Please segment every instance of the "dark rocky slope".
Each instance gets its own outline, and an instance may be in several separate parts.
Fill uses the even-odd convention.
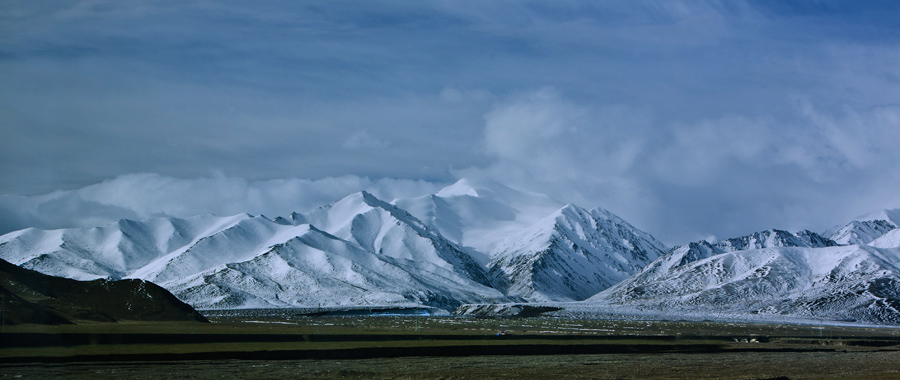
[[[182,302],[166,290],[150,282],[139,280],[126,280],[112,281],[104,280],[80,281],[50,276],[16,266],[4,260],[0,260],[0,300],[2,300],[2,323],[9,325],[26,323],[45,324],[69,324],[83,321],[110,322],[125,320],[154,321],[186,321],[209,322],[189,305]]]

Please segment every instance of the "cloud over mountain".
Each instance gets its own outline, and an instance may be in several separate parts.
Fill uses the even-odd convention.
[[[263,181],[251,181],[218,173],[207,177],[187,179],[150,174],[123,175],[94,185],[71,191],[60,191],[38,196],[0,195],[0,229],[3,233],[28,227],[51,229],[71,227],[92,227],[106,224],[121,218],[144,219],[154,216],[188,217],[202,214],[231,215],[242,213],[263,214],[273,217],[308,210],[326,204],[343,195],[365,190],[387,199],[416,196],[433,192],[441,187],[425,181],[384,179],[374,180],[356,176],[349,176],[311,180],[293,178]]]
[[[900,137],[900,26],[900,6],[891,1],[845,2],[660,1],[610,2],[580,1],[495,3],[426,1],[307,4],[281,0],[251,5],[238,2],[86,1],[2,2],[0,10],[0,100],[0,157],[1,229],[48,225],[42,209],[83,215],[82,226],[112,215],[231,211],[241,206],[251,213],[302,208],[306,198],[338,197],[386,177],[447,184],[461,177],[486,177],[589,207],[603,205],[674,245],[712,235],[731,236],[769,227],[820,230],[872,209],[900,206],[900,154],[891,144]],[[133,186],[103,185],[107,200],[89,197],[103,181]],[[130,193],[147,201],[143,206],[118,199]],[[311,195],[285,195],[304,188],[303,181],[312,182]],[[231,176],[226,182],[207,177],[217,169]],[[155,180],[141,180],[137,173],[159,173]],[[708,217],[736,213],[742,218]]]

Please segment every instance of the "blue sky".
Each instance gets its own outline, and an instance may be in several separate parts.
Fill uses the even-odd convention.
[[[869,211],[900,206],[900,25],[900,4],[890,1],[493,1],[338,1],[95,1],[4,1],[0,8],[0,195],[0,230],[100,223],[116,216],[140,217],[155,213],[226,212],[213,206],[166,204],[164,198],[145,203],[140,212],[112,200],[130,194],[105,194],[107,201],[82,202],[89,186],[105,181],[136,188],[202,193],[213,200],[225,193],[218,185],[269,189],[273,183],[315,183],[322,199],[359,186],[396,183],[398,194],[423,192],[464,176],[486,176],[516,187],[549,193],[562,201],[607,208],[671,244],[713,236],[724,238],[768,228],[823,229]],[[271,200],[264,209],[284,209],[283,214],[305,206],[294,198],[263,191]],[[73,197],[68,207],[37,207],[53,191]],[[258,203],[235,201],[233,207],[259,213]]]

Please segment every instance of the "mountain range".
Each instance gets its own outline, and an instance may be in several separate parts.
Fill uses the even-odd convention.
[[[870,245],[841,245],[808,231],[792,233],[775,229],[717,243],[697,242],[675,248],[631,277],[593,296],[585,302],[612,308],[630,307],[637,309],[666,310],[670,313],[677,311],[704,314],[747,314],[777,317],[790,316],[807,318],[900,325],[900,248],[879,248],[879,238]]]
[[[566,302],[614,308],[623,307],[809,317],[900,324],[900,228],[900,210],[888,210],[862,217],[822,235],[808,230],[793,233],[775,229],[715,242],[700,241],[669,249],[656,239],[607,210],[560,203],[544,195],[516,190],[491,181],[463,179],[431,195],[386,201],[365,192],[354,193],[315,210],[273,218],[260,215],[198,216],[187,218],[158,217],[141,221],[123,220],[98,228],[50,230],[25,229],[0,236],[0,258],[46,274],[82,280],[103,279],[138,279],[155,282],[198,309],[377,306],[428,306],[451,310],[465,304],[492,304]]]
[[[430,196],[386,202],[366,192],[355,193],[307,213],[271,218],[244,214],[224,217],[206,215],[186,218],[159,217],[141,221],[123,220],[98,228],[50,230],[24,229],[0,237],[0,256],[20,266],[52,275],[83,280],[135,278],[156,282],[197,308],[331,307],[367,305],[427,305],[451,310],[462,304],[546,300],[582,300],[632,274],[664,252],[663,244],[603,209],[585,210],[572,205],[561,205],[542,195],[523,192],[489,181],[462,180]]]

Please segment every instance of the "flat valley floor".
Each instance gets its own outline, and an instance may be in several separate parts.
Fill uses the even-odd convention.
[[[900,329],[887,327],[693,322],[633,321],[545,318],[489,319],[442,317],[253,317],[252,321],[244,317],[217,317],[212,324],[174,323],[142,323],[87,324],[49,327],[32,325],[6,326],[0,336],[0,379],[82,379],[86,380],[173,379],[627,379],[900,379]]]
[[[288,360],[266,361],[243,360],[152,362],[41,364],[3,365],[0,369],[3,379],[79,379],[89,380],[112,379],[555,379],[862,379],[900,379],[900,351],[878,351],[874,352],[834,352],[788,353],[781,352],[698,354],[610,354],[588,355],[508,356],[438,357],[413,357],[345,360]]]

